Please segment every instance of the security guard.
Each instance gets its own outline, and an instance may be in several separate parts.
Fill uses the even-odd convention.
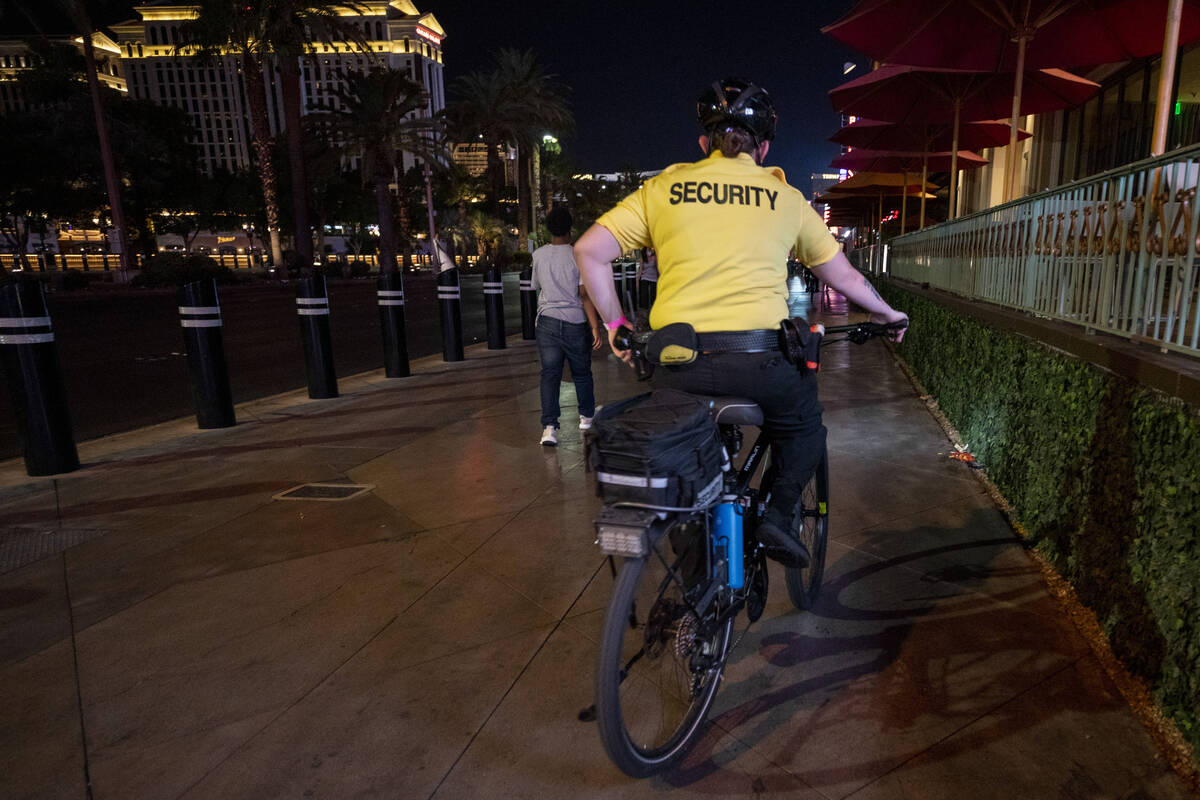
[[[752,398],[763,408],[766,428],[776,440],[773,455],[778,470],[772,501],[758,534],[769,555],[787,566],[807,566],[807,549],[789,534],[794,509],[819,460],[825,436],[814,373],[789,364],[778,349],[780,321],[788,317],[787,258],[791,250],[827,284],[867,311],[874,323],[908,322],[906,316],[889,306],[866,279],[850,265],[817,213],[799,191],[787,184],[782,169],[761,166],[775,133],[777,116],[773,101],[763,89],[743,79],[729,79],[713,83],[698,100],[699,144],[706,157],[698,162],[671,165],[605,214],[576,242],[575,257],[588,291],[608,329],[612,350],[626,361],[630,355],[611,344],[619,326],[628,326],[612,284],[610,261],[639,246],[657,249],[660,284],[649,322],[654,330],[676,322],[689,322],[698,334],[704,355],[690,364],[658,368],[653,385],[708,395],[734,395]]]

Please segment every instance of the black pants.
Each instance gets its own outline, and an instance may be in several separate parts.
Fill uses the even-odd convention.
[[[817,377],[813,371],[799,371],[778,352],[753,354],[733,353],[700,356],[693,364],[657,368],[652,381],[655,388],[670,388],[708,396],[729,395],[753,399],[764,411],[764,429],[775,439],[772,454],[777,472],[769,516],[777,524],[787,524],[803,488],[811,477],[819,461],[825,440],[826,430],[822,423],[822,409],[817,396]]]

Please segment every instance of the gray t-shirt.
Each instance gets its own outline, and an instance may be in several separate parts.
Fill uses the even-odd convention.
[[[579,291],[581,277],[573,256],[573,246],[568,244],[559,245],[547,244],[536,249],[532,256],[532,287],[539,291],[538,302],[538,316],[546,316],[572,323],[581,323],[587,321]]]

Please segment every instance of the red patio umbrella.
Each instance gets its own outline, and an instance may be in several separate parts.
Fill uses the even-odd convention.
[[[989,163],[987,159],[965,150],[951,153],[891,152],[885,151],[854,150],[831,161],[831,166],[838,169],[863,170],[884,173],[902,173],[907,184],[907,174],[914,174],[921,169],[921,181],[925,181],[929,170],[942,171],[979,168]],[[901,231],[906,231],[906,216],[902,208],[901,221]],[[924,218],[925,206],[923,198],[919,214]]]
[[[1166,99],[1162,96],[1174,73],[1174,54],[1179,44],[1200,39],[1200,0],[863,0],[854,10],[822,31],[881,62],[933,67],[1011,71],[1011,146],[1016,144],[1016,120],[1021,114],[1026,69],[1042,67],[1069,67],[1125,61],[1163,52],[1164,61],[1155,129],[1155,147],[1161,149],[1159,128],[1165,132]],[[1014,169],[1009,168],[1005,188],[1006,197],[1011,192]]]
[[[918,181],[902,173],[861,171],[825,190],[815,202],[850,201],[866,198],[876,199],[879,217],[882,217],[885,198],[892,198],[898,203],[902,195],[908,198],[919,197],[923,206],[925,198],[932,197],[925,190],[937,187],[922,180]]]
[[[954,69],[924,69],[910,66],[884,65],[868,74],[834,88],[829,94],[834,108],[842,112],[890,122],[917,124],[951,123],[953,132],[960,130],[962,121],[995,119],[1010,105],[1010,75]],[[1027,90],[1021,101],[1018,114],[1034,114],[1080,104],[1099,89],[1099,84],[1057,69],[1042,69],[1026,75]],[[957,169],[951,165],[951,216],[955,213],[957,197]],[[951,152],[956,152],[960,147],[952,134]]]
[[[823,28],[823,32],[880,62],[989,71],[1011,72],[1044,67],[1071,67],[1119,62],[1161,53],[1169,0],[863,0],[849,14]],[[1200,38],[1200,1],[1184,0],[1180,24],[1180,42],[1188,42]]]
[[[853,123],[838,130],[829,140],[833,142],[855,148],[915,152],[944,152],[954,149],[953,126],[945,123],[929,124],[897,123],[859,118]],[[974,150],[1006,146],[1009,139],[1009,122],[1000,120],[961,123],[958,133],[958,149]],[[1027,131],[1018,129],[1018,140],[1030,138],[1032,134]]]
[[[876,172],[915,174],[924,165],[934,172],[949,171],[956,162],[957,169],[972,169],[988,165],[988,160],[970,151],[964,150],[953,153],[947,152],[933,153],[880,151],[857,149],[833,159],[830,166],[837,169],[844,169],[856,171],[865,170]]]

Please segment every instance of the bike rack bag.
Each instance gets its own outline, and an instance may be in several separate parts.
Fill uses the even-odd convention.
[[[607,405],[597,412],[588,441],[588,460],[597,477],[597,493],[606,503],[629,502],[663,507],[686,508],[709,504],[720,494],[727,461],[717,425],[710,415],[711,399],[673,390],[663,389]]]

